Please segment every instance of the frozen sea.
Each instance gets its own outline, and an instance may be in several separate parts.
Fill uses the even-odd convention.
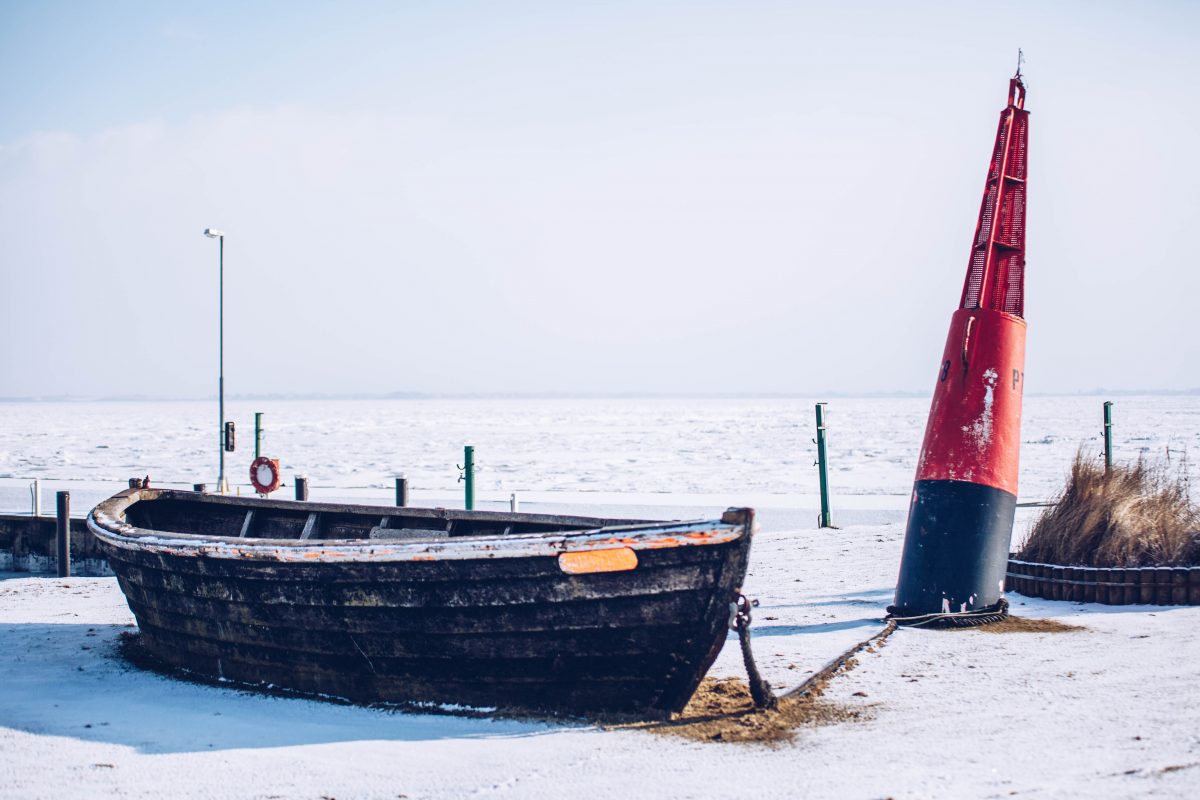
[[[818,499],[813,399],[456,399],[231,401],[226,416],[237,423],[239,449],[226,457],[231,482],[247,493],[255,411],[265,413],[264,453],[281,461],[286,487],[297,473],[309,476],[312,498],[388,502],[396,473],[407,474],[416,503],[461,504],[460,470],[464,444],[476,446],[477,493],[482,504],[506,504],[513,492],[526,504],[648,505],[701,507],[734,505],[796,509],[806,527],[813,522]],[[150,475],[154,485],[217,484],[217,407],[214,401],[146,402],[0,402],[0,510],[23,511],[30,507],[29,482],[40,477],[47,505],[56,489],[71,489],[75,511],[110,494],[132,476]],[[929,407],[927,397],[831,398],[827,415],[831,489],[834,510],[852,523],[904,512]],[[1058,490],[1077,447],[1098,459],[1102,450],[1102,396],[1026,397],[1023,414],[1020,501],[1048,501]],[[1170,459],[1195,481],[1200,477],[1200,396],[1123,396],[1115,399],[1115,449],[1118,460]]]

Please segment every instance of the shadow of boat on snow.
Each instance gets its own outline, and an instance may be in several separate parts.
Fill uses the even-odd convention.
[[[586,729],[594,726],[573,720],[540,720],[367,707],[296,696],[280,696],[238,687],[215,686],[168,676],[136,666],[123,657],[119,634],[137,630],[132,625],[34,624],[0,624],[0,668],[7,678],[0,685],[0,725],[31,733],[128,746],[144,753],[163,754],[239,749],[258,749],[362,741],[423,741],[457,739],[498,739],[537,736],[572,728]]]

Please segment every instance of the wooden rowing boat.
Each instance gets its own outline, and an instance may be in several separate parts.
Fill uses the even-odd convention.
[[[570,712],[615,712],[659,716],[682,709],[721,649],[746,570],[754,517],[751,509],[730,509],[718,521],[652,522],[551,515],[345,505],[241,498],[156,489],[129,489],[96,506],[87,517],[138,622],[145,648],[167,665],[210,677],[339,697],[358,702],[418,702]]]

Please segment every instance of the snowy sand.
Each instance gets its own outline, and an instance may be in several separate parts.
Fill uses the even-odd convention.
[[[899,630],[877,653],[863,654],[857,669],[835,680],[826,698],[869,711],[867,720],[801,729],[793,743],[777,746],[691,742],[642,731],[607,730],[581,723],[555,724],[387,712],[187,683],[134,669],[116,654],[117,636],[133,621],[113,578],[34,578],[8,574],[0,585],[0,795],[7,797],[499,797],[834,797],[838,798],[1195,796],[1200,777],[1200,608],[1110,607],[1012,598],[1017,614],[1083,625],[1078,633],[1000,633]],[[765,533],[756,538],[747,593],[762,601],[755,618],[754,645],[764,674],[778,687],[792,687],[845,648],[880,629],[879,617],[890,599],[903,533],[901,523],[833,530]],[[718,676],[741,675],[739,650],[730,640],[712,673]]]
[[[1194,797],[1200,790],[1200,608],[1084,605],[1011,597],[1016,614],[1082,625],[1077,633],[999,633],[902,630],[832,683],[826,699],[866,712],[863,720],[800,729],[794,742],[776,746],[699,743],[636,730],[606,730],[594,725],[388,712],[188,683],[135,669],[117,654],[118,635],[134,622],[114,579],[0,575],[0,797],[298,797],[302,798],[631,797]],[[753,641],[761,669],[778,690],[795,686],[851,645],[878,631],[895,583],[908,499],[927,399],[834,399],[829,419],[835,530],[814,530],[817,506],[811,402],[802,400],[288,401],[231,404],[242,444],[229,469],[238,481],[252,453],[252,411],[267,411],[267,453],[283,458],[286,476],[307,472],[315,499],[387,502],[393,472],[408,471],[418,504],[457,506],[462,500],[456,469],[464,441],[477,445],[481,504],[497,508],[518,491],[523,509],[674,518],[709,515],[731,504],[757,505],[764,531],[755,540],[746,594],[758,598]],[[120,488],[126,476],[150,473],[158,484],[213,481],[212,403],[0,403],[0,511],[27,511],[29,480],[42,477],[45,505],[55,489],[70,489],[76,514]],[[1077,446],[1099,449],[1100,397],[1028,398],[1023,425],[1021,500],[1045,500],[1057,490]],[[1176,463],[1200,445],[1200,398],[1196,397],[1117,398],[1117,453],[1123,460],[1172,451]],[[731,639],[711,673],[718,677],[742,675],[740,651]],[[1035,511],[1020,509],[1016,536],[1021,537]]]

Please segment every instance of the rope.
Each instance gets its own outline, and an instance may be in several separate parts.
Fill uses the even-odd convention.
[[[738,634],[752,699],[757,709],[772,709],[777,707],[778,700],[771,690],[771,686],[759,673],[752,653],[750,639],[751,615],[751,607],[758,603],[749,601],[744,595],[739,594],[734,602],[730,603],[731,620],[730,625]]]
[[[807,695],[820,693],[826,681],[851,666],[850,659],[859,652],[869,647],[876,646],[888,638],[897,629],[897,622],[893,619],[889,619],[882,630],[848,649],[836,658],[826,664],[822,669],[810,676],[796,688],[783,695],[784,698],[798,698]]]
[[[889,606],[887,619],[905,627],[957,628],[974,627],[999,622],[1008,617],[1009,603],[1002,597],[995,605],[969,612],[954,612],[907,616],[896,616],[897,609],[893,606]]]

